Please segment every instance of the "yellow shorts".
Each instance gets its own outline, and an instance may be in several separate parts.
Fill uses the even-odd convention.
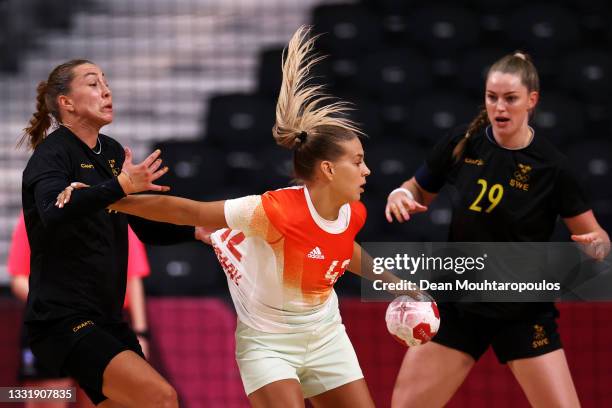
[[[247,395],[272,382],[285,379],[296,379],[300,383],[304,397],[308,398],[362,378],[363,376],[355,351],[346,333],[345,327],[338,318],[322,324],[312,331],[300,333],[267,333],[248,327],[239,320],[236,331],[236,357],[245,391]]]

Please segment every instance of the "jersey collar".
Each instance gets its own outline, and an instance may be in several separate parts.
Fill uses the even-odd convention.
[[[529,128],[532,132],[533,136],[530,141],[529,144],[523,147],[517,149],[507,148],[503,146],[502,146],[496,141],[492,131],[492,126],[488,125],[485,130],[485,134],[488,140],[496,146],[502,149],[510,151],[519,151],[527,148],[532,145],[536,137],[535,130],[530,126],[528,126]]]
[[[341,234],[348,228],[351,215],[351,211],[350,204],[344,204],[340,209],[337,219],[332,221],[326,219],[320,216],[313,205],[309,192],[306,186],[303,187],[305,197],[309,211],[313,220],[317,225],[319,227],[326,232],[332,234]]]

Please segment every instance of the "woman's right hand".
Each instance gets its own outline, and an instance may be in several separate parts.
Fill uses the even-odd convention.
[[[393,222],[393,217],[401,223],[410,219],[410,214],[418,213],[427,211],[428,207],[422,205],[407,194],[407,192],[401,189],[397,189],[389,194],[385,211],[386,218],[389,223]]]
[[[134,164],[131,150],[125,147],[125,158],[121,172],[118,178],[120,184],[123,190],[126,195],[146,191],[169,191],[171,187],[152,184],[169,170],[166,166],[160,169],[162,161],[160,157],[161,151],[158,149],[152,153],[142,162],[138,164]]]
[[[56,199],[55,205],[59,208],[63,208],[63,206],[69,202],[71,197],[71,193],[75,190],[90,187],[90,186],[84,183],[78,182],[73,182],[59,193]]]

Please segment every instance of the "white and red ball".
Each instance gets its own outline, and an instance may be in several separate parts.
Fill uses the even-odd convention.
[[[440,317],[436,302],[416,301],[408,296],[399,296],[389,304],[386,313],[386,323],[389,333],[398,341],[402,344],[408,346],[415,346],[423,344],[429,341],[434,337],[438,330],[440,325]]]

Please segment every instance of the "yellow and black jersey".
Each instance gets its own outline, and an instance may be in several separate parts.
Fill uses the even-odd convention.
[[[452,158],[452,151],[465,134],[465,128],[451,134],[439,141],[415,175],[416,180],[426,191],[437,193],[445,185],[450,186],[453,211],[448,240],[458,242],[540,242],[549,240],[558,216],[569,217],[578,215],[590,209],[583,191],[579,184],[569,171],[566,158],[547,140],[535,132],[531,143],[522,149],[510,150],[501,146],[496,142],[490,126],[469,138],[463,156],[457,161]]]

